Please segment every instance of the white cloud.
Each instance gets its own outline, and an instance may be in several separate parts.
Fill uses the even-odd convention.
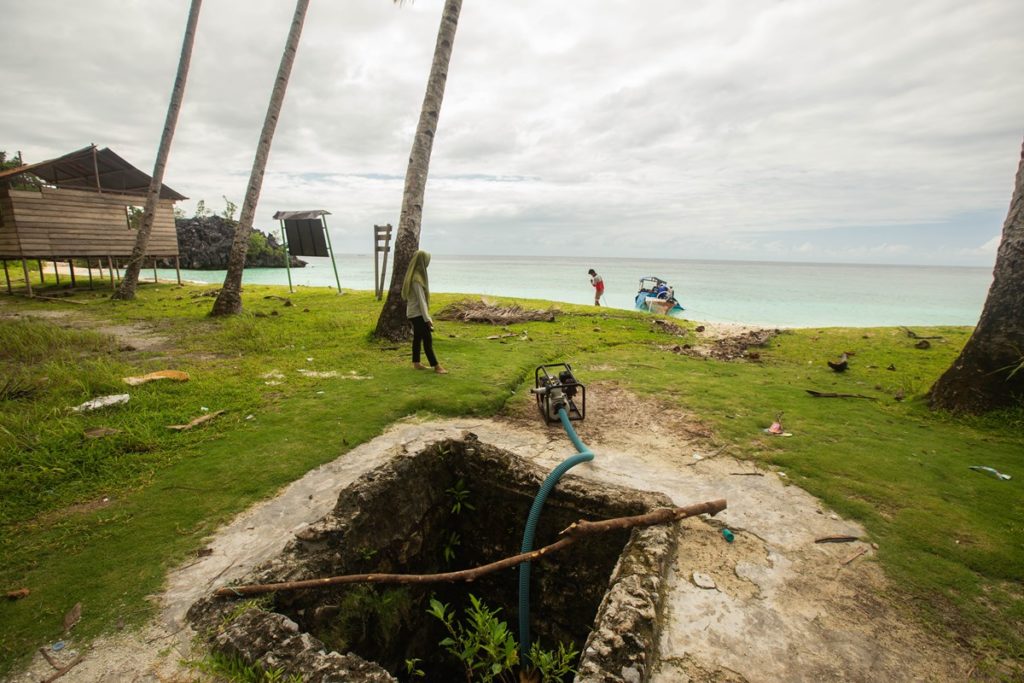
[[[943,262],[989,264],[995,252],[909,233],[910,226],[958,224],[982,241],[997,235],[1001,225],[962,217],[1004,213],[1024,131],[1024,85],[1016,66],[1024,62],[1024,4],[1014,0],[884,2],[880,0],[699,2],[609,0],[587,4],[521,0],[515,3],[465,2],[434,149],[424,211],[424,245],[439,253],[531,253],[540,248],[595,255],[852,260],[935,258]],[[367,251],[373,223],[397,222],[404,172],[429,68],[442,1],[422,0],[399,8],[386,0],[312,4],[262,190],[258,225],[282,208],[328,208],[339,251]],[[22,149],[29,160],[46,159],[94,142],[111,147],[146,171],[152,165],[179,51],[188,3],[0,1],[6,27],[0,149]],[[186,98],[166,178],[169,185],[212,206],[224,195],[240,204],[292,10],[289,2],[224,0],[204,4]],[[810,232],[839,230],[843,244],[807,238]]]

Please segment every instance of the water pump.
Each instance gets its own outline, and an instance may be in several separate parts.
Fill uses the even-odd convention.
[[[535,369],[535,387],[531,390],[536,396],[539,410],[547,423],[560,422],[559,410],[564,408],[569,420],[581,420],[585,419],[586,401],[585,386],[577,381],[567,363],[540,365]],[[579,405],[575,402],[579,399]]]

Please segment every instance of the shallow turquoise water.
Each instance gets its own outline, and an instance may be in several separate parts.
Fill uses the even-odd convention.
[[[605,304],[617,308],[632,309],[638,282],[641,276],[655,275],[672,283],[689,319],[788,327],[928,325],[974,325],[978,320],[991,280],[991,269],[962,267],[823,264],[643,259],[592,259],[544,257],[454,256],[434,255],[430,268],[431,289],[435,292],[458,292],[542,299],[583,304],[593,303],[587,270],[592,267],[606,280]],[[372,255],[337,255],[338,274],[343,289],[373,290],[374,269]],[[309,258],[307,267],[290,271],[295,286],[335,286],[335,275],[327,258]],[[285,269],[250,269],[245,272],[244,282],[287,285]],[[184,279],[221,284],[225,271],[181,271]],[[174,278],[174,270],[160,270],[160,278]]]

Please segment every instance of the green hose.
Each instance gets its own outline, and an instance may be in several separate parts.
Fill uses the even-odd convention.
[[[521,553],[532,552],[535,532],[543,506],[548,495],[557,484],[563,474],[576,465],[593,460],[594,455],[579,438],[571,424],[564,407],[558,410],[559,417],[565,430],[578,452],[561,463],[551,472],[542,484],[532,504],[524,532]],[[530,624],[530,562],[522,562],[519,566],[519,647],[520,661],[524,667],[529,665],[528,653],[531,645]]]

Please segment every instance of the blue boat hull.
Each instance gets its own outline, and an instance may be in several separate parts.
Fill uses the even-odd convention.
[[[656,298],[642,292],[637,294],[635,301],[635,307],[639,310],[654,313],[668,315],[677,315],[682,313],[685,309],[676,301]]]

